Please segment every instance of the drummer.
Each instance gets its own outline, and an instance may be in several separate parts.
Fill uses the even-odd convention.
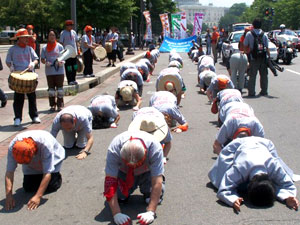
[[[57,105],[57,110],[60,111],[64,106],[64,102],[63,98],[64,94],[63,86],[64,78],[64,62],[57,62],[56,60],[60,52],[64,49],[62,45],[56,41],[57,34],[54,30],[50,30],[48,36],[48,43],[42,48],[41,59],[42,63],[45,64],[45,71],[47,79],[48,86],[48,90],[50,109],[51,112],[54,112]],[[57,95],[57,101],[55,100]]]
[[[92,34],[93,28],[89,25],[87,25],[84,29],[84,30],[86,33],[86,34],[82,36],[81,43],[81,48],[83,53],[84,71],[83,70],[84,77],[95,77],[95,75],[93,73],[93,55],[92,50],[99,46],[99,45],[95,43],[95,38]]]
[[[29,37],[31,37],[26,29],[23,28],[18,30],[16,36],[17,40],[17,44],[11,47],[8,51],[6,59],[6,65],[10,68],[11,72],[16,71],[25,71],[23,70],[33,71],[38,62],[38,57],[35,52],[32,48],[28,46]],[[22,114],[25,96],[25,94],[16,92],[14,94],[14,100],[13,107],[15,116],[14,121],[14,126],[20,126],[22,119]],[[36,101],[36,92],[28,93],[27,92],[27,96],[29,104],[29,114],[31,119],[33,123],[40,123],[41,121],[38,116],[37,106]]]
[[[70,45],[75,48],[76,54],[78,54],[79,56],[80,52],[78,46],[78,37],[76,31],[72,30],[74,23],[72,20],[66,20],[65,23],[65,30],[64,30],[61,32],[59,42],[65,47],[66,45]],[[70,58],[66,60],[65,67],[66,74],[67,80],[69,85],[76,85],[78,84],[76,80],[77,64],[77,62],[76,57],[74,58]]]
[[[117,54],[117,45],[119,38],[119,36],[117,32],[117,28],[115,27],[111,27],[111,33],[108,34],[106,38],[106,42],[107,41],[112,43],[112,52],[107,54],[107,56],[109,60],[109,64],[107,64],[107,68],[108,67],[110,66],[115,67],[116,58]]]

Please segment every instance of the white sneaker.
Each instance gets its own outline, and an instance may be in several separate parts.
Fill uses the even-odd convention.
[[[167,164],[167,158],[165,157],[163,157],[163,161],[164,165]]]
[[[17,117],[14,121],[14,125],[15,127],[19,127],[21,123],[21,120],[18,118]]]
[[[35,117],[32,119],[32,123],[36,123],[37,124],[41,123],[41,121],[39,117]]]

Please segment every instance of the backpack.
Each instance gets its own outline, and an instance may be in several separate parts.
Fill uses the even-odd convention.
[[[262,32],[257,36],[253,29],[251,32],[252,36],[253,34],[254,39],[254,43],[253,48],[251,52],[252,57],[255,59],[262,58],[266,58],[266,56],[267,50],[265,45],[264,44],[263,40],[264,32]]]

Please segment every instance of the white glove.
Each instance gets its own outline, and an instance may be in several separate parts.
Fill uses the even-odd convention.
[[[46,64],[47,67],[50,67],[52,65],[51,62],[47,61]]]
[[[35,66],[35,63],[33,62],[31,62],[28,67],[30,70],[33,70]]]
[[[149,211],[144,213],[138,214],[137,219],[139,219],[138,223],[142,224],[144,225],[149,224],[153,222],[155,218],[155,213],[151,211]]]
[[[117,124],[116,123],[112,123],[110,126],[110,128],[117,128]]]
[[[130,217],[127,216],[127,215],[120,213],[116,213],[118,214],[115,214],[113,218],[114,218],[114,222],[118,225],[129,225],[130,221],[131,221]]]
[[[65,61],[59,61],[58,64],[61,68],[65,63]]]

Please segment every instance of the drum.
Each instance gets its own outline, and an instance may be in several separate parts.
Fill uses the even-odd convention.
[[[100,46],[99,46],[94,49],[94,53],[97,59],[100,59],[100,61],[104,60],[107,54],[105,48],[104,48]]]
[[[105,45],[105,49],[107,53],[111,53],[112,51],[112,43],[110,42],[106,42]]]
[[[77,68],[77,73],[82,73],[84,69],[84,66],[83,61],[81,56],[77,56],[76,58]]]
[[[11,89],[18,93],[23,93],[23,94],[35,92],[38,82],[37,80],[38,76],[36,73],[32,72],[26,72],[21,75],[21,71],[13,71],[15,72],[11,73],[8,79],[9,87]]]

